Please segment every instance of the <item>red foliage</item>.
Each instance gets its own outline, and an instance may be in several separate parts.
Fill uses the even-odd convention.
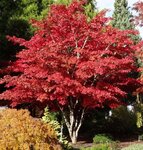
[[[138,11],[137,12],[137,16],[136,14],[135,19],[136,23],[142,27],[143,25],[143,2],[141,1],[140,1],[134,4],[134,10]],[[143,62],[143,41],[141,41],[138,45],[140,48],[140,52],[139,50],[137,54],[141,64],[139,70],[141,73],[142,71],[140,78],[140,80],[143,86],[143,84],[143,64],[142,66]],[[136,92],[139,93],[143,93],[143,87],[142,85],[140,88],[138,88]]]
[[[15,106],[21,103],[38,101],[46,103],[56,101],[62,106],[66,106],[69,102],[69,97],[73,96],[73,100],[80,99],[82,106],[89,108],[101,107],[105,105],[112,107],[122,103],[121,99],[126,96],[126,87],[133,87],[129,89],[132,91],[137,87],[138,83],[136,79],[129,77],[129,73],[137,70],[135,66],[134,53],[139,47],[134,46],[132,41],[127,35],[135,33],[132,31],[122,31],[114,28],[109,25],[109,19],[104,16],[104,12],[100,13],[88,23],[86,15],[83,12],[82,5],[78,2],[74,2],[69,6],[58,5],[60,6],[52,5],[50,13],[46,19],[42,21],[33,21],[33,24],[39,29],[29,41],[14,37],[8,37],[8,39],[25,47],[22,51],[17,54],[17,61],[11,65],[11,70],[14,72],[20,72],[20,75],[12,76],[8,75],[0,80],[0,84],[6,83],[7,90],[0,95],[0,99],[8,99],[12,101],[12,106]]]
[[[136,10],[138,14],[137,15],[136,17],[135,15],[135,19],[138,25],[139,24],[141,26],[143,26],[143,2],[140,1],[134,4],[134,10]]]

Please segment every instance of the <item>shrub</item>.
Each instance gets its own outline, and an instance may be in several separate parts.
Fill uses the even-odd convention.
[[[113,141],[111,136],[108,136],[104,134],[97,134],[99,135],[95,135],[93,139],[93,143],[97,145],[93,145],[95,146],[88,148],[90,149],[84,149],[87,150],[117,150],[118,148],[118,143],[115,141]]]
[[[83,148],[80,150],[118,150],[118,146],[117,142],[113,142],[111,143],[106,143],[102,144],[104,143],[100,144],[97,144],[92,146],[92,147]]]
[[[121,149],[123,150],[143,150],[143,144],[134,144],[127,147]]]
[[[104,134],[97,134],[99,135],[95,135],[93,139],[93,143],[98,144],[103,143],[103,144],[107,143],[111,143],[113,141],[111,137]]]
[[[1,126],[0,131],[0,150],[25,150],[61,150],[61,147],[58,142],[55,132],[52,127],[48,124],[42,122],[42,121],[35,119],[30,116],[28,111],[26,110],[7,109],[7,110],[2,111],[0,114],[0,122]]]
[[[56,112],[50,112],[47,106],[44,111],[44,117],[43,115],[42,120],[46,123],[50,124],[53,128],[54,129],[57,136],[57,138],[63,147],[64,149],[68,149],[70,147],[68,141],[67,141],[65,136],[64,138],[63,132],[61,127],[63,126],[58,122],[57,117],[58,113]]]

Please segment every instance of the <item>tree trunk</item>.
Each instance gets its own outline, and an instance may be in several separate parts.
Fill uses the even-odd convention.
[[[76,134],[76,131],[73,131],[72,133],[71,140],[73,144],[76,144],[77,142],[78,134]]]
[[[66,111],[65,113],[62,108],[59,106],[60,109],[62,113],[63,117],[64,120],[68,130],[70,138],[73,144],[76,144],[78,136],[79,130],[82,124],[84,115],[85,113],[85,108],[77,107],[75,106],[79,103],[77,101],[75,104],[69,105],[69,112]],[[73,106],[75,107],[72,107]]]
[[[76,144],[78,136],[79,130],[82,124],[83,117],[82,113],[80,117],[77,121],[77,119],[73,117],[74,118],[70,117],[72,120],[70,120],[70,124],[67,125],[66,123],[66,125],[68,129],[70,138],[73,144]]]

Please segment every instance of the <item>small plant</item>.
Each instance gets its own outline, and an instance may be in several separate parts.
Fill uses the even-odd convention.
[[[0,113],[0,126],[1,124],[0,131],[0,150],[60,150],[62,149],[57,139],[57,137],[54,130],[51,126],[51,125],[45,123],[39,120],[35,119],[30,116],[28,111],[26,110],[7,109],[1,112]]]
[[[46,107],[44,111],[44,117],[43,115],[42,120],[46,123],[50,124],[54,129],[56,133],[57,137],[58,136],[60,135],[59,130],[60,130],[60,126],[59,122],[58,122],[56,117],[56,113],[52,112],[54,113],[50,112],[49,111],[48,107]]]
[[[127,147],[120,149],[123,150],[143,150],[143,144],[134,144],[132,145],[131,145]]]
[[[96,144],[103,144],[101,143],[106,144],[104,143],[109,143],[113,142],[113,141],[111,137],[104,134],[97,134],[99,135],[95,135],[93,139],[93,143]]]
[[[100,144],[98,144],[91,146],[93,147],[81,148],[81,150],[119,150],[117,142],[113,142],[111,143],[106,143],[102,144],[104,143]]]
[[[63,128],[62,130],[63,125],[64,124],[60,125],[57,119],[57,113],[53,112],[50,112],[48,108],[49,107],[46,107],[44,113],[44,117],[43,115],[42,120],[46,123],[50,124],[53,128],[54,129],[56,134],[59,141],[63,146],[64,149],[68,149],[69,147],[68,141],[66,139],[63,135],[63,130],[62,132]]]
[[[108,136],[104,134],[97,134],[99,135],[95,135],[93,139],[93,144],[96,144],[94,146],[86,149],[84,150],[118,150],[118,142],[114,141],[113,141],[111,136]]]

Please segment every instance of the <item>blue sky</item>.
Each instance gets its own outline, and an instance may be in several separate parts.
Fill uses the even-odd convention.
[[[104,9],[102,8],[107,8],[111,10],[113,10],[114,6],[114,1],[116,0],[97,0],[97,4],[99,8]],[[139,0],[128,0],[128,5],[131,6],[136,2]]]
[[[96,0],[97,2],[97,7],[100,9],[104,9],[105,8],[110,10],[111,11],[107,13],[108,16],[112,16],[112,13],[114,9],[114,4],[115,0]],[[131,6],[139,0],[128,0],[128,6],[133,7]],[[142,37],[143,37],[143,28],[138,28],[140,32]],[[143,1],[143,0],[140,0],[142,1]]]

